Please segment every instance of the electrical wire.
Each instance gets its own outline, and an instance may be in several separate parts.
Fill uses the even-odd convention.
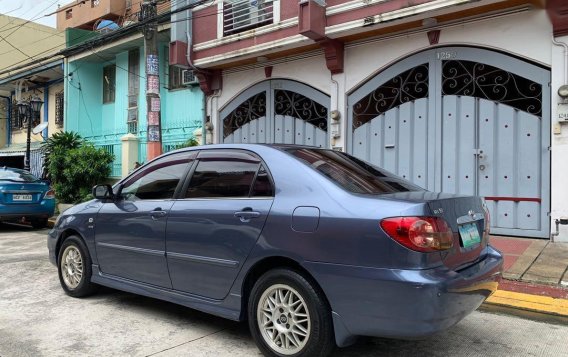
[[[43,13],[44,12],[51,7],[56,4],[59,0],[56,0],[52,3],[46,8],[42,10],[37,14],[34,16],[36,16],[38,17],[33,17],[30,19],[25,21],[24,23],[17,26],[16,27],[14,31],[13,31],[5,37],[9,37],[10,36],[17,31],[22,27],[26,25],[35,20],[40,19],[38,18],[43,17]],[[40,14],[42,14],[41,16],[38,16]],[[0,42],[1,44],[1,40]]]
[[[134,28],[140,28],[150,22],[158,20],[162,17],[164,19],[173,14],[191,9],[198,6],[204,5],[208,3],[216,1],[217,0],[202,0],[182,7],[178,9],[160,14],[155,18],[144,20],[132,25],[123,28],[120,30],[130,30],[131,26]],[[59,46],[57,46],[41,52],[32,56],[28,56],[30,60],[35,61],[40,64],[44,61],[50,59],[54,56],[60,55],[65,56],[65,53],[69,50],[68,48],[51,54],[50,56],[45,56],[40,59],[37,59],[39,56],[59,48]],[[173,23],[190,20],[197,18],[215,16],[221,12],[215,12],[213,13],[197,16],[192,16],[180,19],[169,23]],[[27,63],[26,65],[13,67],[7,66],[0,73],[0,75],[6,73],[22,68],[25,68],[36,63]],[[89,45],[93,46],[97,44],[85,43],[77,46],[76,50],[84,49]],[[92,40],[101,41],[108,40],[108,36],[101,36]],[[77,38],[77,40],[91,36],[91,32]],[[111,35],[116,33],[114,31]],[[125,33],[127,31],[121,31]]]

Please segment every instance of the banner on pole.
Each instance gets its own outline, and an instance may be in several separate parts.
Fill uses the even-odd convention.
[[[147,82],[147,91],[148,93],[159,94],[160,87],[159,86],[159,77],[154,75],[148,75]]]
[[[160,98],[151,98],[151,105],[150,110],[153,112],[158,112],[160,111],[160,107],[161,103],[160,102]]]
[[[159,126],[155,125],[156,126],[149,126],[148,129],[148,141],[151,142],[159,142],[160,140],[160,130]]]
[[[158,56],[156,55],[152,55],[152,54],[147,56],[147,74],[150,75],[159,75],[159,63]]]
[[[159,113],[157,112],[149,112],[148,115],[148,125],[159,125]]]

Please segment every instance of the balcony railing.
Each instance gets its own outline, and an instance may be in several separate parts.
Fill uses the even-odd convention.
[[[223,32],[225,36],[241,32],[273,23],[273,0],[232,0],[223,2]]]

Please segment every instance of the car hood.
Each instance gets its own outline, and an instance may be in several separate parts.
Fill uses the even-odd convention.
[[[68,209],[63,212],[63,215],[72,215],[80,213],[87,210],[91,211],[92,209],[96,209],[101,207],[101,202],[98,200],[94,199],[89,201],[77,204]]]

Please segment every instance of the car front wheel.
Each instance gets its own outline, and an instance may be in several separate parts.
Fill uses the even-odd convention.
[[[73,297],[83,297],[92,294],[96,289],[96,285],[90,282],[92,272],[90,255],[87,248],[82,240],[76,236],[69,236],[63,243],[60,249],[58,259],[58,269],[60,282],[65,293]]]
[[[317,286],[302,275],[294,271],[286,269],[275,269],[264,274],[255,284],[250,294],[248,314],[249,326],[252,335],[260,350],[267,356],[292,356],[296,357],[307,356],[328,356],[335,347],[330,309],[324,296]]]

